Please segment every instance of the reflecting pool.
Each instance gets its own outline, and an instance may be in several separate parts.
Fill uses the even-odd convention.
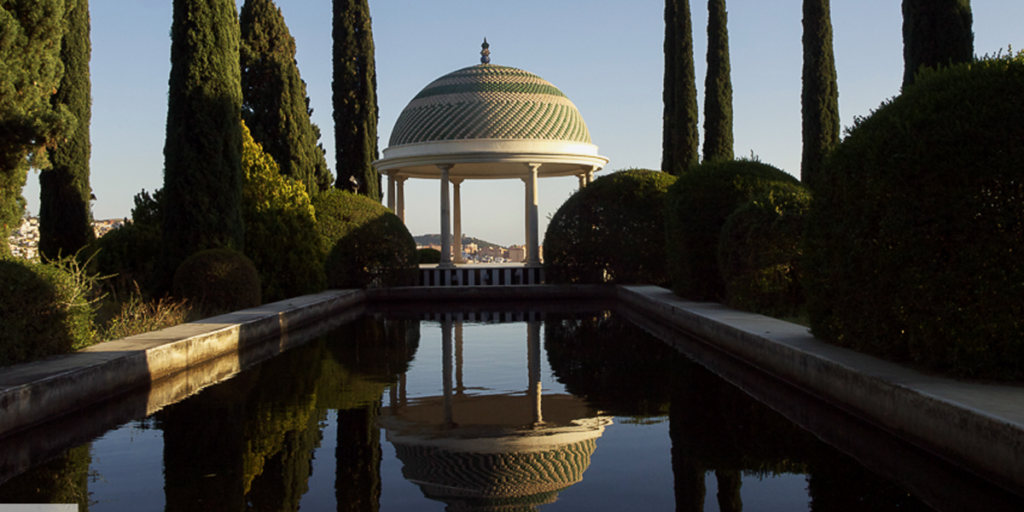
[[[0,503],[79,502],[83,511],[283,511],[287,510],[390,511],[666,510],[689,511],[814,511],[1023,510],[1024,503],[1012,495],[843,414],[685,336],[664,329],[632,312],[601,307],[583,313],[551,309],[495,313],[467,307],[456,313],[407,309],[369,312],[275,358],[254,365],[149,416],[126,421],[0,484]],[[75,429],[75,416],[46,429]]]

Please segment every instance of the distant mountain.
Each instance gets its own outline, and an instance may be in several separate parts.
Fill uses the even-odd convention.
[[[441,240],[440,234],[428,234],[413,237],[418,246],[425,246],[435,244],[440,246]],[[475,243],[478,248],[482,249],[486,247],[496,247],[505,249],[506,247],[487,241],[471,237],[463,237],[462,242],[464,246],[471,243]]]

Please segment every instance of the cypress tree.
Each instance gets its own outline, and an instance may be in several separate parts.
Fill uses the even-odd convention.
[[[336,187],[347,190],[353,190],[353,179],[358,183],[358,193],[379,201],[381,197],[380,176],[371,164],[378,158],[377,135],[378,108],[376,97],[375,61],[369,8],[367,0],[333,0],[333,97],[336,146]]]
[[[318,146],[319,131],[310,120],[311,113],[305,83],[301,78],[295,58],[296,46],[279,7],[275,6],[272,0],[246,0],[240,15],[241,42],[240,47],[241,80],[243,96],[242,116],[253,137],[278,164],[282,175],[290,176],[305,185],[309,194],[314,195],[320,191],[320,185],[330,186],[332,180],[322,148]]]
[[[971,62],[974,56],[972,22],[972,14],[970,0],[903,0],[902,6],[903,16],[904,59],[905,63],[903,87],[912,84],[917,71],[923,66],[935,68],[952,64]]]
[[[726,4],[725,0],[708,0],[708,27],[707,72],[705,82],[705,118],[704,122],[705,138],[703,150],[703,157],[705,161],[720,159],[730,160],[734,158],[733,140],[732,89],[731,85]]]
[[[692,25],[688,0],[666,0],[665,17],[666,27],[665,44],[665,72],[663,97],[665,108],[664,121],[662,170],[677,176],[683,173],[687,169],[699,163],[699,141],[697,97],[693,50]]]
[[[0,114],[0,235],[6,240],[12,228],[19,226],[26,202],[21,195],[29,167],[45,168],[47,164],[45,146],[51,145],[65,134],[74,131],[75,118],[64,105],[52,105],[50,99],[60,84],[64,67],[60,57],[65,0],[0,0]],[[0,254],[7,254],[10,250],[5,242],[0,244]]]
[[[240,119],[241,97],[239,60],[239,29],[234,0],[174,0],[171,33],[171,61],[162,210],[165,249],[162,276],[163,286],[168,285],[178,264],[191,254],[205,249],[227,247],[242,250],[244,229],[240,206],[243,178],[241,163],[242,139]]]
[[[73,254],[95,239],[91,223],[90,202],[91,195],[89,158],[90,154],[91,84],[89,63],[91,52],[89,7],[88,0],[67,0],[64,21],[64,34],[61,46],[61,57],[65,71],[56,94],[50,100],[56,105],[65,105],[77,119],[77,127],[70,136],[57,144],[50,157],[52,168],[40,173],[39,249],[42,256],[50,259]]]
[[[801,168],[801,180],[811,188],[820,172],[825,158],[830,151],[839,144],[840,130],[837,77],[832,44],[832,31],[829,0],[803,0],[803,45],[804,55],[802,77],[802,126],[803,148]]]

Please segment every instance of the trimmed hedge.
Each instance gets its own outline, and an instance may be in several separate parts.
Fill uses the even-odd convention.
[[[869,117],[858,119],[826,165],[807,223],[805,280],[812,331],[821,339],[902,362],[912,363],[957,376],[1008,379],[1024,377],[1024,221],[1024,53],[936,70],[923,70],[901,96],[886,102]]]
[[[668,190],[666,197],[666,254],[673,290],[680,296],[695,300],[719,301],[725,296],[725,284],[718,268],[719,235],[726,220],[740,205],[780,187],[793,186],[799,183],[796,178],[773,166],[758,161],[742,159],[738,160],[719,160],[702,163],[680,177]]]
[[[93,322],[94,310],[87,297],[91,282],[79,271],[75,273],[62,269],[59,264],[37,263],[9,256],[0,258],[0,326],[0,366],[6,366],[71,352],[92,344],[96,334]]]
[[[173,281],[174,296],[185,300],[196,310],[207,316],[211,316],[259,306],[262,302],[259,276],[251,260],[238,251],[227,248],[218,248],[200,251],[188,257],[176,270]]]
[[[436,264],[440,263],[441,256],[441,252],[435,249],[429,248],[422,248],[417,250],[417,255],[419,264]]]
[[[726,289],[725,303],[736,308],[772,316],[797,316],[803,308],[803,295],[800,282],[803,220],[810,206],[812,196],[800,185],[779,184],[775,189],[742,205],[727,218],[720,235],[718,250],[718,264]]]
[[[572,195],[556,212],[549,223],[544,241],[545,272],[548,283],[572,283],[665,284],[668,280],[665,270],[663,198],[667,189],[677,179],[672,175],[656,171],[634,169],[603,176]]]
[[[361,288],[369,286],[398,286],[415,284],[418,260],[415,241],[402,221],[377,201],[337,189],[332,189],[315,197],[313,203],[324,248],[328,249],[324,265],[328,288]]]

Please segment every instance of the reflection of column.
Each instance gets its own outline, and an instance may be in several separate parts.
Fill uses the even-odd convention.
[[[530,170],[529,173],[527,186],[529,223],[529,232],[527,254],[528,255],[527,266],[540,266],[539,251],[539,222],[538,199],[537,186],[538,170],[542,164],[527,164]]]
[[[455,393],[459,395],[463,394],[465,388],[463,382],[463,321],[457,321],[454,326],[455,330],[455,364],[456,374]]]
[[[387,195],[388,207],[392,212],[396,212],[396,186],[395,171],[389,171],[387,174],[387,180],[388,186]]]
[[[453,323],[450,318],[446,316],[442,321],[442,357],[444,401],[444,428],[450,428],[454,426],[453,415],[452,354],[452,339]]]
[[[405,220],[404,186],[404,182],[409,178],[405,177],[399,177],[396,179],[397,183],[397,209],[395,213],[401,219],[404,224]]]
[[[527,326],[529,380],[529,395],[534,406],[533,411],[533,419],[535,427],[543,423],[542,404],[541,360],[540,332],[541,322],[537,321],[528,321]]]
[[[437,167],[441,169],[441,257],[439,268],[450,268],[454,266],[452,262],[451,247],[450,205],[449,190],[449,172],[453,165],[449,164],[438,164]]]
[[[742,512],[741,488],[742,484],[741,473],[737,470],[723,470],[719,469],[715,471],[718,489],[717,494],[717,498],[720,512]]]
[[[461,212],[461,197],[460,192],[462,179],[454,179],[450,180],[453,185],[453,189],[454,195],[453,199],[454,213],[454,263],[466,263],[462,256],[462,237]]]

